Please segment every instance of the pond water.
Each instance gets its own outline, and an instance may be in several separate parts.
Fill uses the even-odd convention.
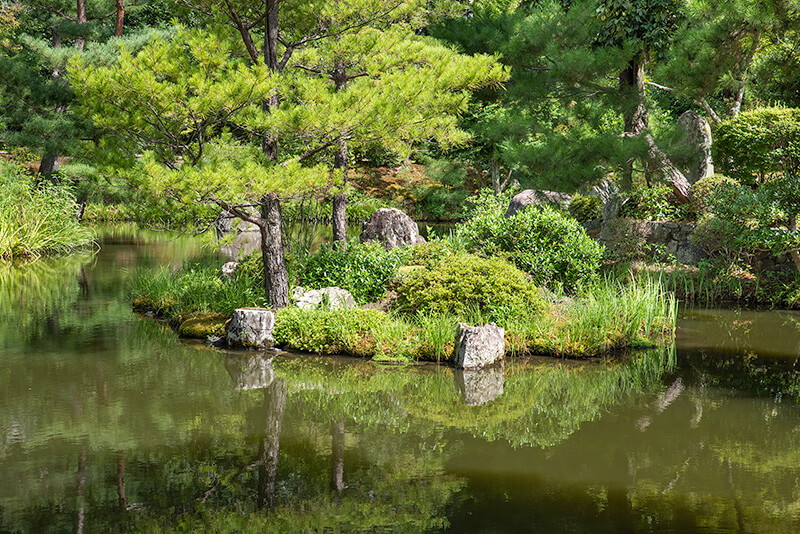
[[[99,253],[35,263],[21,268],[0,265],[0,532],[218,531],[223,532],[796,532],[800,530],[800,314],[786,312],[682,311],[676,346],[638,353],[623,359],[585,363],[539,359],[508,361],[503,368],[468,374],[433,365],[381,366],[358,360],[290,354],[225,352],[179,341],[167,327],[133,314],[126,300],[126,285],[137,269],[180,264],[198,255],[217,261],[193,242],[124,231],[106,235]]]

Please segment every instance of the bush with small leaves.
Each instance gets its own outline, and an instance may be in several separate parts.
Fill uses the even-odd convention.
[[[543,310],[545,305],[540,291],[522,271],[500,258],[484,258],[469,254],[462,253],[453,255],[429,268],[420,268],[409,272],[398,282],[397,291],[398,296],[393,308],[403,313],[433,313],[463,316],[475,309],[488,317],[499,318],[514,309],[530,309]]]
[[[572,199],[569,205],[568,210],[571,216],[582,223],[594,219],[602,217],[602,210],[603,206],[600,198],[596,196],[584,196],[576,194]]]

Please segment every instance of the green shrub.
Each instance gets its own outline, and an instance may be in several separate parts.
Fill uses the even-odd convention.
[[[800,175],[800,109],[794,108],[770,107],[755,109],[741,113],[736,118],[724,122],[717,127],[714,144],[715,148],[715,161],[719,169],[726,175],[736,179],[743,184],[752,185],[764,180],[767,175],[778,172],[787,172],[796,175]]]
[[[703,178],[694,184],[691,189],[690,202],[692,208],[699,217],[710,210],[713,204],[714,196],[723,189],[738,186],[738,182],[721,174],[713,174],[713,175]]]
[[[326,310],[304,310],[292,307],[279,310],[273,332],[276,344],[309,352],[332,354],[347,354],[361,356],[374,354],[376,350],[375,332],[387,327],[392,321],[386,313],[376,310],[354,309],[330,311]]]
[[[477,206],[471,218],[457,228],[456,232],[473,251],[489,256],[501,256],[532,276],[537,285],[556,285],[570,291],[587,282],[596,278],[602,254],[602,247],[589,237],[577,221],[547,206],[539,207],[529,207],[509,218],[504,217],[506,205],[492,200]]]
[[[408,248],[398,248],[387,251],[378,243],[362,244],[351,240],[345,253],[334,250],[331,246],[323,246],[317,251],[300,260],[300,264],[294,268],[299,285],[316,289],[329,286],[337,286],[350,291],[358,303],[363,303],[378,300],[384,292],[389,281],[396,273],[399,267],[409,255]]]
[[[568,210],[571,216],[582,223],[594,219],[602,217],[602,210],[603,206],[600,198],[596,196],[584,196],[576,194],[572,199],[569,205]]]
[[[432,313],[462,316],[469,313],[473,308],[488,316],[498,319],[511,309],[531,307],[541,311],[543,307],[543,300],[537,287],[531,283],[523,272],[500,258],[483,258],[469,254],[456,254],[430,268],[422,268],[409,272],[399,281],[397,289],[398,297],[394,305],[397,310],[406,313]]]
[[[672,188],[665,184],[657,184],[653,186],[638,186],[633,189],[628,200],[620,209],[619,217],[650,221],[683,220],[691,217],[691,215],[686,205],[677,202]]]

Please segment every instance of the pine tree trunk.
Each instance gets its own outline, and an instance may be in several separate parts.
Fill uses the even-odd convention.
[[[87,22],[86,7],[86,0],[77,0],[76,10],[77,14],[76,21],[78,25],[82,25]],[[75,40],[75,47],[79,50],[83,50],[85,42],[85,39],[83,35],[79,35]]]
[[[261,199],[261,215],[262,223],[260,227],[261,235],[261,247],[264,270],[265,295],[272,307],[278,309],[288,306],[289,302],[288,285],[288,275],[284,255],[281,228],[282,219],[279,200],[276,194],[270,192]]]
[[[340,140],[338,148],[335,155],[334,168],[342,170],[342,181],[340,193],[334,197],[332,209],[332,220],[333,240],[335,248],[343,252],[347,249],[346,206],[346,193],[345,189],[348,177],[348,148],[346,140]]]
[[[124,0],[116,0],[116,14],[115,31],[114,33],[115,37],[119,37],[122,35],[123,27],[124,20],[125,10]]]
[[[59,165],[59,152],[48,152],[43,155],[39,167],[39,174],[42,178],[53,174],[58,171]]]
[[[619,76],[619,85],[620,95],[623,100],[623,113],[625,132],[625,137],[635,137],[647,129],[649,121],[648,112],[646,106],[645,79],[644,67],[646,58],[645,53],[642,51],[633,58]],[[626,161],[623,177],[622,189],[630,192],[633,182],[633,172],[634,158]]]
[[[346,218],[346,188],[348,177],[348,147],[346,139],[340,139],[334,159],[334,169],[342,169],[342,181],[340,193],[334,197],[332,204],[332,220],[333,244],[336,249],[344,252],[347,247]],[[347,83],[347,77],[343,61],[337,60],[334,65],[333,78],[337,92],[343,90]]]

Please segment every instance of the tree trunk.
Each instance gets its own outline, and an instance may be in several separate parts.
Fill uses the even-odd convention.
[[[265,508],[272,509],[275,505],[275,490],[279,458],[281,427],[287,399],[287,390],[281,379],[277,378],[264,390],[264,430],[260,446],[260,460],[258,474],[257,503],[258,508]]]
[[[492,189],[495,195],[499,195],[501,192],[501,188],[499,166],[499,161],[496,157],[492,157],[490,164],[490,171],[492,183]]]
[[[654,140],[650,134],[645,134],[644,137],[648,145],[648,155],[649,163],[653,168],[658,169],[665,173],[672,186],[677,199],[682,203],[688,203],[691,185],[687,179],[671,162],[655,143]]]
[[[799,274],[800,272],[800,252],[796,249],[792,249],[794,250],[790,250],[790,256]],[[796,216],[790,216],[789,225],[789,231],[796,233],[798,230],[798,225]]]
[[[281,224],[282,219],[279,200],[276,194],[270,192],[261,199],[261,213],[262,225],[260,225],[262,258],[264,266],[265,295],[271,305],[275,310],[289,305],[288,285],[288,275],[286,267],[282,241]]]
[[[334,247],[343,252],[347,249],[346,219],[346,193],[345,188],[347,184],[348,176],[348,147],[346,139],[340,139],[334,159],[334,169],[342,169],[342,181],[340,193],[334,197],[332,205],[332,226]],[[343,90],[347,83],[347,76],[343,60],[335,60],[332,76],[337,91]]]
[[[125,462],[122,450],[118,451],[117,472],[117,483],[118,505],[121,511],[127,510],[127,499],[125,491],[124,475],[125,471]]]
[[[76,8],[77,16],[76,21],[78,25],[83,25],[87,22],[86,9],[86,0],[77,0],[77,4]],[[83,50],[85,42],[85,39],[83,35],[79,35],[75,40],[75,47],[79,50]]]
[[[334,169],[342,169],[342,180],[340,193],[335,196],[333,200],[332,213],[332,220],[333,240],[335,248],[343,252],[347,249],[346,208],[346,192],[345,188],[348,180],[348,151],[347,140],[341,139],[335,155],[334,164]]]
[[[631,60],[626,68],[619,74],[619,91],[623,102],[622,106],[625,130],[624,137],[636,137],[647,129],[649,121],[648,112],[646,106],[645,79],[644,67],[646,59],[645,51],[641,51]],[[634,157],[626,162],[623,176],[622,189],[630,192],[633,182],[633,175]]]
[[[115,37],[120,37],[122,34],[125,10],[124,0],[116,0],[116,14],[115,31],[114,33]]]

